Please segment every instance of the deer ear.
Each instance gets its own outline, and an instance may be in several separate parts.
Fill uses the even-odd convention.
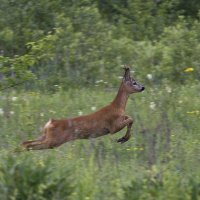
[[[125,81],[131,80],[130,73],[130,67],[126,65],[124,65],[123,69],[125,70],[124,77]]]

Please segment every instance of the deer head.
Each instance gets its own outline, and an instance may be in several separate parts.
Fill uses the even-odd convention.
[[[123,68],[125,71],[123,78],[123,81],[124,87],[127,92],[131,94],[132,93],[140,92],[144,90],[145,89],[144,86],[138,83],[132,78],[131,79],[130,72],[130,67],[126,65],[125,64]]]

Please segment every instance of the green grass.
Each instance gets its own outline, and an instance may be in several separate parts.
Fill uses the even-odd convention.
[[[0,137],[0,199],[34,200],[47,199],[97,200],[106,199],[132,200],[139,199],[143,200],[166,199],[174,200],[179,199],[196,200],[200,199],[200,127],[199,121],[200,117],[200,109],[199,105],[200,89],[198,85],[177,87],[170,90],[167,84],[159,88],[147,89],[142,93],[131,95],[127,107],[127,113],[134,118],[133,135],[130,140],[122,145],[115,141],[125,133],[125,129],[116,134],[89,140],[78,140],[67,143],[56,149],[40,151],[18,151],[20,143],[24,140],[35,138],[40,134],[42,127],[49,118],[64,118],[76,116],[81,112],[85,114],[90,113],[94,107],[99,108],[112,101],[116,93],[116,88],[110,91],[97,89],[86,89],[63,91],[59,89],[55,94],[45,94],[33,92],[20,92],[0,93],[0,122],[1,126]]]

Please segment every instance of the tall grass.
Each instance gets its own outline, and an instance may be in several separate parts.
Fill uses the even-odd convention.
[[[150,200],[159,199],[200,199],[200,131],[200,109],[199,104],[200,90],[199,85],[173,87],[167,84],[158,88],[148,88],[142,93],[131,95],[127,107],[127,113],[134,118],[133,135],[130,140],[122,145],[115,141],[125,133],[125,129],[116,134],[89,140],[78,140],[67,143],[56,149],[40,151],[18,151],[18,147],[23,140],[34,138],[39,135],[45,122],[50,118],[65,118],[90,113],[112,101],[117,90],[84,89],[64,91],[58,88],[56,93],[43,94],[38,92],[20,92],[0,93],[0,122],[1,126],[0,137],[0,199],[4,200],[11,199],[70,199],[75,200],[98,199],[119,199],[123,200],[146,199]]]

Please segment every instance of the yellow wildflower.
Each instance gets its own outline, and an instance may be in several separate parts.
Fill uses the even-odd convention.
[[[190,72],[194,71],[194,68],[188,67],[190,68],[187,68],[183,71],[186,72]]]
[[[44,167],[45,165],[43,161],[41,160],[39,160],[38,163],[39,166]]]
[[[188,111],[185,113],[190,114],[194,114],[194,111]]]
[[[200,111],[199,110],[195,110],[193,111],[188,111],[185,113],[190,114],[194,114],[199,115],[200,113]]]

